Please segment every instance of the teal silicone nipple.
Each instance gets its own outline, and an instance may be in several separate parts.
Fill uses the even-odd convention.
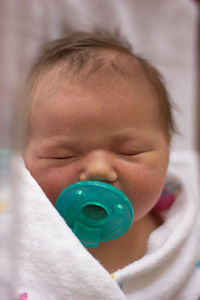
[[[98,247],[99,242],[112,240],[118,238],[128,231],[133,221],[134,214],[132,206],[128,198],[118,189],[106,183],[97,181],[83,181],[71,185],[62,191],[56,202],[56,208],[65,221],[82,243],[85,247]]]

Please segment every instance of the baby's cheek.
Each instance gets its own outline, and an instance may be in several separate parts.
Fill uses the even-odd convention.
[[[52,203],[54,206],[56,203],[56,201],[59,195],[62,191],[64,189],[68,186],[76,182],[76,176],[73,170],[69,171],[67,167],[62,167],[60,168],[52,168],[44,171],[43,173],[41,172],[39,183],[41,187],[49,199]]]
[[[131,202],[135,211],[135,218],[138,219],[142,217],[150,211],[153,207],[157,201],[161,193],[163,186],[164,178],[163,174],[158,174],[152,170],[147,169],[139,166],[132,170],[132,174],[127,172],[127,195]]]
[[[57,196],[59,193],[60,187],[60,183],[59,176],[58,176],[50,171],[51,172],[46,173],[42,173],[38,176],[37,181],[44,192],[53,205],[55,205],[57,197]]]

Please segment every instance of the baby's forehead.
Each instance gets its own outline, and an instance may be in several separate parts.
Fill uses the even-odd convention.
[[[80,111],[76,112],[73,108],[82,107],[87,108],[88,114],[88,121],[96,115],[94,114],[103,108],[105,113],[111,112],[110,117],[112,119],[112,113],[117,109],[123,111],[124,115],[130,111],[141,111],[141,109],[146,112],[148,107],[153,110],[155,116],[158,115],[158,108],[157,101],[151,98],[155,98],[149,88],[145,88],[145,84],[140,82],[140,87],[138,83],[133,83],[126,78],[116,75],[110,78],[106,78],[95,74],[92,80],[85,80],[80,83],[75,80],[72,80],[70,76],[61,74],[60,79],[54,82],[55,75],[59,73],[59,68],[50,70],[45,74],[43,74],[39,83],[40,87],[36,91],[32,105],[32,110],[30,116],[32,116],[31,120],[37,122],[39,116],[41,118],[40,109],[43,113],[43,117],[49,119],[54,115],[58,109],[60,116],[60,108],[63,107],[62,112],[67,114],[68,111],[73,111],[73,114],[79,115]],[[107,110],[107,108],[112,106],[113,110]],[[147,99],[146,104],[145,101],[140,98]],[[78,102],[80,105],[76,106]]]
[[[112,90],[125,91],[124,96],[126,98],[126,86],[133,96],[133,102],[137,99],[138,95],[144,95],[144,98],[151,102],[153,101],[153,105],[155,114],[159,113],[159,107],[158,100],[154,99],[156,96],[149,82],[145,77],[140,66],[139,66],[137,62],[133,61],[133,66],[131,70],[129,59],[120,57],[119,59],[120,63],[116,66],[112,66],[104,65],[96,72],[91,73],[87,68],[87,73],[75,74],[67,70],[61,64],[57,64],[43,70],[38,76],[32,95],[32,101],[29,108],[29,122],[37,122],[38,116],[42,114],[37,114],[41,108],[46,116],[48,110],[50,116],[57,105],[71,105],[70,99],[69,95],[76,93],[76,97],[82,101],[86,106],[90,104],[88,96],[89,94],[95,97],[94,102],[95,104],[97,94],[102,94],[102,100],[105,96],[111,104],[115,105],[115,98],[114,100]],[[115,57],[111,57],[109,59],[114,61]],[[122,106],[124,101],[120,101]],[[113,62],[109,61],[110,65]],[[108,58],[104,58],[106,59],[108,62]],[[91,66],[85,66],[89,68]],[[83,73],[86,70],[82,70]]]
[[[34,87],[32,91],[34,98],[41,99],[44,94],[48,95],[60,88],[64,83],[69,83],[87,88],[93,85],[95,86],[104,84],[108,87],[112,87],[120,82],[127,81],[131,82],[134,85],[143,85],[144,89],[151,86],[151,85],[139,61],[133,56],[108,49],[98,50],[97,48],[81,66],[77,62],[73,65],[73,61],[76,61],[76,58],[72,57],[72,60],[65,60],[40,69],[34,81]]]
[[[112,93],[112,90],[125,90],[124,86],[133,91],[133,96],[141,91],[146,97],[153,94],[150,84],[143,79],[142,76],[137,73],[134,79],[116,72],[113,74],[107,74],[105,75],[97,73],[87,77],[83,79],[70,76],[70,74],[63,74],[62,69],[55,67],[41,74],[35,89],[35,91],[33,91],[32,100],[30,111],[39,109],[43,106],[50,108],[50,104],[55,102],[59,104],[60,99],[65,100],[66,104],[68,103],[70,93],[76,93],[79,98],[87,105],[88,101],[87,95],[91,94],[95,96],[99,92],[103,97]],[[111,96],[110,100],[114,106],[115,101]],[[156,107],[158,102],[155,99]]]

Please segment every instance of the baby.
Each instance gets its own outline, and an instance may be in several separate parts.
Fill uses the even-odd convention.
[[[26,113],[27,123],[26,142],[24,156],[26,166],[54,206],[58,196],[64,188],[76,182],[88,180],[96,180],[106,182],[120,190],[128,197],[134,209],[134,221],[128,232],[118,239],[100,243],[99,247],[88,249],[101,263],[109,272],[113,272],[141,258],[145,253],[149,236],[163,221],[151,211],[162,193],[168,163],[171,134],[174,128],[170,106],[165,88],[156,69],[143,59],[133,54],[129,48],[110,38],[88,33],[77,33],[51,43],[44,48],[29,78],[27,111]]]
[[[200,295],[199,284],[200,273],[197,268],[197,244],[195,210],[193,198],[185,193],[185,189],[175,198],[173,182],[167,188],[173,189],[169,204],[166,195],[166,174],[168,166],[170,142],[175,129],[168,95],[157,70],[145,60],[133,53],[127,43],[122,43],[112,37],[101,34],[77,32],[62,39],[51,42],[42,49],[29,77],[27,83],[25,114],[24,151],[25,165],[51,202],[55,206],[58,197],[65,188],[77,182],[92,180],[104,182],[118,189],[127,196],[134,210],[134,220],[128,231],[120,237],[106,242],[100,242],[98,247],[87,249],[102,265],[110,273],[117,277],[124,294],[136,299],[149,299],[150,292],[153,299],[188,299],[188,290],[191,299]],[[160,204],[167,209],[164,213],[160,213]],[[177,272],[176,279],[171,275]],[[175,297],[179,291],[180,298]],[[168,290],[166,295],[166,281]]]
[[[123,44],[112,37],[89,33],[74,33],[62,39],[51,42],[42,50],[29,78],[28,82],[26,100],[26,124],[24,158],[26,166],[53,205],[62,191],[72,184],[82,181],[92,180],[104,182],[115,187],[124,193],[130,201],[134,210],[134,220],[129,230],[119,238],[105,242],[101,242],[97,248],[88,248],[88,250],[103,266],[110,273],[124,269],[126,282],[123,282],[124,293],[134,295],[133,289],[141,288],[142,293],[147,287],[154,290],[154,284],[158,284],[157,291],[163,292],[178,266],[186,270],[185,275],[172,282],[174,293],[186,286],[186,282],[193,273],[193,281],[197,283],[195,267],[196,259],[187,245],[191,244],[192,235],[189,228],[182,230],[188,221],[189,210],[182,200],[176,200],[174,209],[165,220],[161,214],[155,213],[155,207],[162,193],[167,172],[171,137],[174,130],[174,124],[167,93],[157,70],[146,61],[133,53],[127,44]],[[142,258],[154,249],[155,253],[146,265],[144,273]],[[141,270],[139,278],[130,274],[138,273],[137,265]],[[189,252],[191,252],[191,259],[185,259]],[[168,256],[169,262],[167,269],[165,264]],[[169,292],[172,296],[172,288],[169,284]],[[189,299],[182,294],[181,299]],[[155,240],[155,233],[160,235]],[[180,220],[184,221],[180,228]],[[149,247],[150,236],[152,236],[151,242]],[[173,230],[175,235],[171,238]],[[194,218],[191,213],[192,223]],[[179,205],[178,211],[175,205]],[[129,265],[129,269],[123,268]],[[156,268],[153,263],[157,264]]]

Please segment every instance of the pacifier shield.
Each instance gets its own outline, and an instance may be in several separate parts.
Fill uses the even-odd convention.
[[[134,214],[132,206],[128,198],[118,189],[106,183],[97,181],[83,181],[71,185],[62,191],[56,202],[56,208],[60,214],[85,247],[97,247],[100,241],[107,241],[115,239],[123,235],[130,227],[133,221]]]

